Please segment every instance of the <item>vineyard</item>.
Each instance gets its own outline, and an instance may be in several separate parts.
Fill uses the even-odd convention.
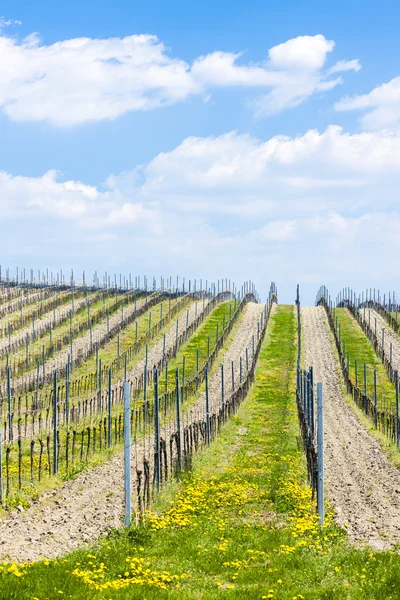
[[[272,282],[264,302],[250,280],[238,288],[230,281],[153,279],[94,274],[92,285],[61,274],[17,272],[15,277],[0,272],[0,599],[88,598],[110,600],[121,598],[353,598],[399,598],[400,568],[397,551],[400,546],[400,429],[399,402],[400,338],[399,309],[393,292],[343,290],[333,302],[327,287],[320,287],[314,307],[302,307],[300,288],[292,305],[280,304],[276,285]]]

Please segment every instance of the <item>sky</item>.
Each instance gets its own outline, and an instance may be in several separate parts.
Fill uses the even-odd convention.
[[[397,2],[289,2],[204,0],[200,4],[179,1],[135,3],[119,0],[58,3],[47,1],[2,0],[0,11],[0,213],[2,240],[1,268],[68,269],[153,276],[207,279],[229,278],[239,284],[251,278],[264,298],[272,280],[277,283],[280,302],[293,302],[298,282],[303,303],[312,304],[320,284],[326,284],[334,295],[344,286],[397,290],[395,277],[400,247],[400,75],[398,26],[400,7]]]

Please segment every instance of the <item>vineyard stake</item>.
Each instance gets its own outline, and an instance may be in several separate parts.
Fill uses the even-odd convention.
[[[376,369],[374,369],[374,422],[376,428],[377,426],[377,380]]]
[[[8,413],[8,420],[9,438],[9,442],[12,443],[13,439],[12,423],[11,402],[11,391],[10,372],[10,368],[11,367],[7,366],[7,391]]]
[[[364,393],[366,397],[367,395],[367,367],[365,361],[364,363]]]
[[[2,429],[0,426],[0,503],[2,506],[3,502],[3,481],[2,462]]]
[[[221,367],[221,399],[222,415],[224,411],[224,366],[222,362]]]
[[[205,375],[206,391],[205,395],[206,411],[206,429],[207,445],[210,445],[210,420],[209,403],[209,399],[208,378],[208,365],[206,366]]]
[[[183,356],[182,367],[182,388],[181,401],[183,404],[184,400],[184,395],[185,377],[185,355]]]
[[[131,521],[131,442],[130,419],[130,383],[125,381],[123,385],[124,397],[124,486],[125,508],[125,526],[129,528]]]
[[[65,411],[65,417],[67,428],[69,424],[69,398],[70,386],[69,367],[70,369],[69,363],[69,359],[70,357],[68,355],[68,361],[66,367],[66,390]]]
[[[58,471],[57,458],[57,370],[54,370],[53,375],[53,474],[56,475]]]
[[[399,375],[397,369],[395,374],[396,400],[396,444],[398,448],[400,444],[400,433],[399,412]]]
[[[176,394],[175,392],[176,400],[176,414],[177,436],[177,444],[178,462],[179,470],[181,470],[182,457],[181,456],[181,433],[180,414],[180,410],[179,387],[179,370],[177,367],[176,372],[175,382],[175,386]]]
[[[322,383],[317,383],[318,426],[317,433],[317,441],[318,455],[317,459],[318,467],[317,500],[317,506],[320,524],[324,526],[324,417],[323,394]]]
[[[112,375],[112,371],[110,366],[108,374],[108,421],[107,426],[108,432],[108,447],[111,447],[111,397]]]
[[[156,462],[155,466],[156,468],[156,486],[158,492],[160,488],[161,465],[160,446],[160,434],[159,411],[158,382],[158,371],[156,367],[154,370],[154,432],[155,454]]]
[[[232,359],[231,363],[231,367],[232,385],[232,391],[233,407],[233,411],[235,414],[236,408],[236,402],[234,392],[235,391],[234,384],[234,362]]]

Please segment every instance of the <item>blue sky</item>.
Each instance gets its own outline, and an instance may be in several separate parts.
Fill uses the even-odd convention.
[[[41,2],[3,2],[0,56],[0,190],[4,238],[3,264],[15,267],[95,269],[159,275],[180,274],[187,277],[253,279],[264,294],[272,278],[277,282],[283,300],[293,301],[296,282],[301,284],[305,301],[311,303],[321,282],[336,290],[343,285],[392,289],[400,219],[397,195],[400,161],[400,105],[398,20],[400,9],[396,2],[280,2],[199,2],[112,2]],[[153,35],[139,44],[122,41],[137,35]],[[87,38],[83,50],[73,50],[78,38]],[[136,69],[139,54],[147,63]]]

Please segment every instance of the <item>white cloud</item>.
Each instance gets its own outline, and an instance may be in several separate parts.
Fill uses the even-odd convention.
[[[178,58],[171,57],[166,47],[154,35],[133,35],[122,38],[95,39],[75,38],[48,45],[43,45],[35,32],[21,41],[0,34],[0,105],[9,118],[16,121],[48,121],[59,126],[67,126],[92,121],[114,119],[131,111],[143,111],[184,101],[194,95],[202,95],[206,102],[213,88],[239,86],[246,88],[267,88],[269,92],[255,101],[254,105],[258,114],[273,114],[298,105],[313,94],[325,92],[342,82],[341,78],[328,79],[330,73],[322,70],[335,43],[320,35],[298,37],[269,49],[267,61],[254,64],[243,62],[242,54],[217,51],[195,59],[192,65]],[[333,72],[356,69],[356,60],[336,64]]]
[[[5,263],[11,257],[22,255],[24,260],[55,264],[83,268],[89,265],[167,275],[178,272],[197,277],[230,277],[285,281],[293,294],[295,280],[308,284],[311,295],[322,281],[341,284],[345,265],[349,284],[362,285],[372,277],[376,285],[391,278],[400,251],[398,190],[400,183],[400,131],[350,134],[332,125],[323,132],[311,130],[298,137],[277,136],[264,141],[232,132],[218,137],[188,138],[170,152],[161,153],[148,163],[125,173],[109,176],[104,186],[94,187],[78,181],[63,182],[54,170],[38,178],[0,174],[0,203]]]
[[[6,20],[4,17],[0,16],[0,32],[5,28],[9,26],[16,25],[20,25],[23,23],[22,22],[18,20],[14,20],[10,19]]]
[[[400,77],[396,77],[389,82],[374,88],[371,92],[367,94],[344,98],[335,104],[336,111],[345,111],[358,110],[366,112],[360,119],[361,123],[364,128],[373,130],[378,129],[396,127],[400,125]]]
[[[331,40],[326,40],[323,35],[318,35],[314,36],[302,36],[289,40],[270,49],[269,54],[270,62],[273,67],[291,70],[295,70],[299,69],[309,71],[316,71],[322,68],[325,63],[327,54],[333,50],[335,43]]]
[[[330,68],[328,69],[327,73],[330,74],[341,72],[353,71],[357,72],[361,69],[361,65],[358,59],[354,59],[349,61],[345,60],[341,60],[336,63]]]

